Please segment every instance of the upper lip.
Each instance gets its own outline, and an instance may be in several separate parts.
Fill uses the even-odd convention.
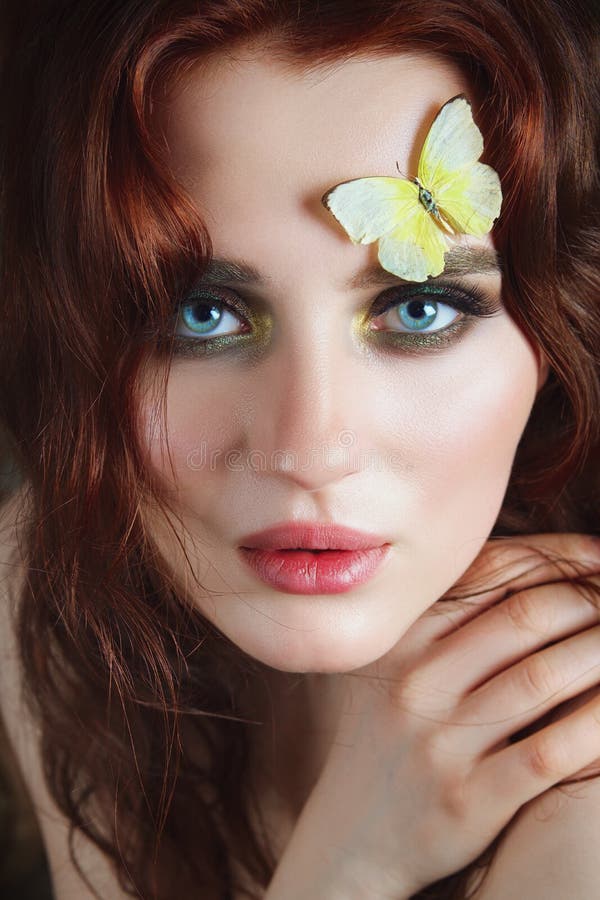
[[[275,549],[323,549],[360,550],[378,547],[388,542],[385,537],[375,534],[361,531],[346,526],[329,523],[299,522],[280,523],[281,524],[244,536],[238,546],[248,548]]]

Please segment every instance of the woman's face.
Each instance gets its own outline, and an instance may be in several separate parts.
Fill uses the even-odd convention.
[[[148,511],[150,527],[181,585],[204,615],[244,651],[278,670],[338,673],[366,665],[390,650],[413,622],[457,580],[482,548],[499,512],[517,445],[543,377],[536,353],[500,305],[501,280],[490,239],[462,240],[463,255],[449,257],[445,273],[425,286],[401,282],[377,266],[377,245],[354,245],[320,201],[324,192],[342,181],[372,175],[415,174],[422,142],[441,104],[470,87],[449,62],[427,55],[370,56],[311,73],[291,72],[264,53],[248,51],[198,65],[171,94],[160,115],[174,173],[197,205],[212,240],[214,259],[229,262],[198,282],[206,287],[181,311],[175,331],[183,339],[169,375],[165,424],[171,455],[169,459],[152,391],[144,391],[140,417],[151,464],[171,493],[177,537]],[[293,551],[267,554],[272,566],[263,580],[240,548],[248,535],[279,524],[299,522],[340,524],[378,535],[374,543],[389,545],[366,581],[316,581],[302,574],[302,560],[312,572],[343,566],[346,555],[329,564],[325,554],[296,555],[296,575],[286,579]],[[492,316],[468,316],[474,295]],[[193,569],[190,576],[179,537]]]

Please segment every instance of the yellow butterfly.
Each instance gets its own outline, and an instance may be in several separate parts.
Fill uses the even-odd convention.
[[[470,103],[462,94],[442,105],[424,142],[418,165],[418,177],[412,179],[380,176],[360,178],[338,184],[323,195],[322,201],[344,228],[353,242],[367,244],[378,240],[378,258],[383,268],[405,280],[421,282],[444,271],[444,255],[454,235],[465,234],[481,237],[488,233],[500,212],[502,195],[499,177],[493,168],[478,161],[483,152],[483,137],[472,116]]]

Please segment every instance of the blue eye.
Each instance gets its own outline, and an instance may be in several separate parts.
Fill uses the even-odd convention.
[[[440,349],[456,341],[476,318],[495,315],[501,307],[499,301],[487,296],[475,287],[466,289],[450,284],[425,284],[421,286],[405,285],[388,290],[379,295],[371,307],[365,320],[369,325],[367,332],[376,335],[380,347],[406,352]],[[199,284],[178,300],[172,334],[175,338],[174,353],[181,357],[207,357],[229,350],[262,352],[268,348],[272,327],[271,315],[253,303],[242,301],[237,293],[229,288]]]
[[[212,337],[235,333],[243,333],[248,330],[247,325],[241,318],[231,310],[228,303],[218,297],[218,292],[213,289],[209,290],[197,289],[183,300],[180,306],[178,324],[176,331],[178,337]],[[187,329],[187,333],[182,333],[179,329],[179,321]]]
[[[455,309],[447,304],[421,296],[391,305],[385,313],[385,324],[387,328],[403,333],[432,333],[446,328],[460,317],[460,313]],[[376,327],[378,331],[384,329]]]
[[[202,302],[196,302],[192,305],[184,306],[182,310],[182,317],[184,324],[192,330],[198,333],[205,333],[213,329],[220,321],[223,315],[216,305]]]

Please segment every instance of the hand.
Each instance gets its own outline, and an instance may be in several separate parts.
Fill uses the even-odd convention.
[[[322,773],[305,806],[282,861],[309,858],[306,847],[312,840],[323,868],[325,858],[338,873],[345,892],[335,893],[335,875],[325,882],[333,888],[319,897],[350,896],[399,900],[470,863],[489,845],[522,805],[600,757],[600,697],[592,690],[591,698],[569,714],[521,738],[518,733],[570,698],[582,697],[600,683],[600,613],[575,586],[563,582],[565,575],[600,573],[600,543],[579,535],[540,535],[489,541],[451,595],[456,596],[467,583],[487,584],[487,590],[464,602],[443,598],[416,621],[394,648],[372,665],[344,676],[348,699]]]

